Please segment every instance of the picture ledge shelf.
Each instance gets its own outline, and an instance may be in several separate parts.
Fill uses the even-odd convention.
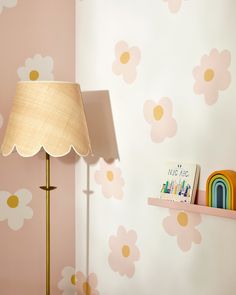
[[[189,212],[205,214],[221,217],[236,219],[236,210],[231,210],[216,208],[205,206],[204,205],[190,204],[183,203],[160,199],[156,197],[150,197],[152,198],[148,198],[148,204],[152,206],[162,207],[184,211],[189,211]]]

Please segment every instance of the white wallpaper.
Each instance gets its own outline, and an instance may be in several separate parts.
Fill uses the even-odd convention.
[[[188,213],[181,215],[176,211],[148,206],[147,199],[158,194],[163,164],[168,160],[195,162],[201,165],[200,190],[205,192],[205,183],[208,176],[213,170],[228,169],[236,170],[235,112],[236,46],[234,30],[236,23],[236,2],[232,0],[171,0],[129,1],[84,0],[77,2],[76,64],[77,80],[83,90],[109,90],[120,160],[112,164],[107,164],[101,160],[88,166],[84,161],[80,161],[76,166],[77,204],[76,210],[77,222],[76,269],[79,273],[79,293],[86,295],[86,287],[94,294],[108,295],[129,294],[143,295],[148,294],[175,295],[210,295],[235,294],[236,285],[234,277],[236,261],[234,250],[236,246],[236,238],[234,234],[236,223],[232,220]],[[81,287],[89,274],[90,276],[85,289]],[[84,193],[83,189],[88,191],[88,179],[90,193]]]

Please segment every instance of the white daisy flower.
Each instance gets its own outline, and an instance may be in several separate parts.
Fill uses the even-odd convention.
[[[33,211],[30,207],[26,206],[31,200],[32,196],[31,192],[26,189],[21,189],[19,190],[13,194],[10,193],[5,191],[0,191],[0,221],[8,220],[8,226],[13,230],[18,230],[22,228],[24,224],[24,220],[27,219],[31,219],[33,215]]]
[[[17,4],[17,0],[0,0],[0,15],[1,13],[2,12],[4,7],[7,8],[11,8],[16,6]]]
[[[25,81],[30,81],[45,80],[43,81],[53,80],[54,78],[52,71],[53,71],[53,59],[49,56],[42,57],[41,55],[37,54],[32,58],[27,58],[25,61],[25,65],[17,69],[18,77],[19,75],[20,80]]]
[[[77,294],[76,289],[76,281],[75,268],[69,266],[65,266],[61,273],[63,277],[61,281],[58,284],[58,288],[63,291],[62,294],[63,295],[73,295]]]

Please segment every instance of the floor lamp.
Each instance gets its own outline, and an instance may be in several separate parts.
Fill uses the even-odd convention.
[[[60,157],[69,153],[72,148],[79,156],[85,156],[89,154],[91,150],[85,114],[79,85],[74,83],[66,82],[42,82],[17,82],[16,93],[13,104],[1,149],[3,156],[9,156],[15,149],[21,157],[32,157],[42,149],[44,149],[46,156],[46,185],[41,187],[46,193],[46,295],[50,295],[50,191],[56,188],[50,185],[50,156],[55,157]]]

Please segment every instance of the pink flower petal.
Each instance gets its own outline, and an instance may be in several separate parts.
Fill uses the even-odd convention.
[[[219,83],[219,90],[224,90],[228,88],[231,82],[231,75],[229,71],[227,71],[223,74],[225,75],[222,75],[220,80]]]
[[[137,47],[131,47],[129,50],[129,52],[131,56],[130,65],[134,66],[138,65],[141,59],[141,53],[139,48]]]
[[[192,242],[193,243],[200,244],[201,240],[201,236],[200,232],[194,227],[197,225],[201,222],[201,216],[200,214],[190,213],[185,212],[176,210],[169,210],[170,212],[170,216],[166,217],[163,221],[163,226],[165,230],[169,235],[178,237],[177,238],[177,243],[179,247],[182,251],[187,251],[191,249]],[[181,225],[178,221],[178,214],[183,213],[187,214],[188,220],[187,224],[185,226]]]
[[[193,71],[193,76],[194,76],[196,80],[202,79],[202,68],[199,66],[198,66],[194,68]]]
[[[114,74],[118,75],[122,74],[123,70],[123,66],[120,62],[116,61],[114,61],[112,65],[112,70]]]
[[[115,272],[119,270],[121,267],[122,269],[123,264],[122,263],[122,259],[118,256],[112,253],[111,253],[108,258],[108,261],[110,266]]]
[[[164,121],[163,119],[163,122],[158,124],[153,124],[151,130],[151,137],[153,141],[157,143],[161,142],[167,137],[173,137],[176,133],[177,129],[177,125],[176,121],[172,118],[168,118]]]
[[[196,81],[194,85],[194,92],[197,94],[203,94],[204,92],[204,90],[203,83],[199,83],[199,81]]]
[[[214,47],[211,51],[209,56],[211,60],[213,60],[215,62],[218,60],[219,56],[219,51],[215,48]]]
[[[137,240],[137,235],[135,231],[133,230],[131,230],[127,232],[126,240],[131,244],[133,244],[131,243],[135,244]]]
[[[189,219],[189,225],[193,227],[194,227],[200,224],[202,221],[201,215],[196,213],[188,213]]]
[[[96,288],[96,287],[98,283],[96,274],[92,273],[91,273],[88,278],[89,285],[94,288]]]
[[[90,295],[99,295],[99,293],[96,289],[98,282],[96,274],[93,273],[89,274],[88,279],[86,279],[85,275],[81,272],[77,272],[76,275],[76,283],[77,293],[80,295],[86,295],[85,292],[84,287],[84,283],[88,283],[90,288]]]
[[[207,54],[203,55],[200,62],[201,66],[200,68],[204,68],[208,67],[210,60],[211,60]]]
[[[170,216],[169,216],[165,218],[162,223],[165,230],[169,235],[174,236],[175,236],[177,231],[176,226],[176,222],[173,222],[173,218]]]
[[[182,2],[182,0],[166,0],[168,1],[168,5],[169,9],[172,13],[174,13],[178,12],[181,6]]]
[[[208,105],[212,105],[213,104],[217,101],[219,93],[218,90],[219,89],[215,87],[215,88],[212,87],[211,89],[210,87],[205,90],[204,98],[205,96],[205,101]]]
[[[133,277],[133,276],[135,272],[135,268],[134,264],[131,264],[131,263],[127,265],[125,270],[125,274],[130,278]]]
[[[127,235],[127,231],[126,230],[123,226],[119,226],[118,230],[117,231],[117,237],[120,237],[118,238],[124,240],[125,239]]]
[[[223,50],[220,54],[221,63],[224,64],[224,65],[227,69],[230,65],[231,61],[231,55],[229,51],[227,50]]]
[[[140,253],[139,249],[135,246],[133,246],[132,249],[130,257],[130,260],[137,261],[140,259]]]
[[[111,250],[116,249],[117,241],[117,237],[113,236],[112,235],[109,239],[109,245],[111,249]]]
[[[109,244],[111,249],[111,253],[109,254],[108,261],[110,266],[113,271],[117,272],[121,275],[125,275],[129,277],[133,276],[135,271],[135,267],[134,262],[140,259],[140,252],[138,248],[137,248],[135,244],[137,237],[136,232],[132,230],[128,231],[122,226],[119,226],[116,236],[111,236],[109,240]],[[125,249],[127,255],[123,253],[124,247],[128,247],[128,249]]]
[[[200,66],[195,67],[193,70],[193,75],[195,79],[194,90],[195,94],[204,94],[205,101],[208,105],[212,105],[216,102],[218,98],[218,94],[219,90],[223,90],[227,89],[231,81],[231,77],[230,72],[226,69],[229,67],[231,60],[230,52],[228,50],[224,50],[221,52],[214,48],[211,51],[209,55],[202,55]],[[207,70],[213,70],[213,75],[206,81],[205,75]]]
[[[156,143],[160,143],[164,141],[165,137],[164,133],[163,132],[159,132],[159,128],[156,128],[156,126],[152,126],[151,131],[151,137],[152,141]]]
[[[170,99],[166,97],[159,99],[161,100],[157,103],[152,102],[154,101],[146,101],[144,105],[144,116],[147,122],[151,123],[151,138],[154,142],[159,143],[163,141],[166,137],[173,137],[176,133],[177,129],[177,125],[176,121],[172,116],[172,104]],[[159,106],[163,108],[163,113],[162,117],[158,120],[155,119],[154,114],[154,110],[156,106]]]
[[[123,73],[123,77],[125,82],[129,84],[133,83],[135,80],[137,75],[136,68],[134,67],[128,67]]]
[[[186,251],[185,252],[190,250],[191,248],[191,243],[192,245],[191,239],[187,236],[189,235],[183,234],[181,234],[177,236],[177,243],[179,247],[182,251]]]
[[[202,240],[202,239],[201,235],[199,231],[195,229],[193,229],[191,233],[192,233],[192,241],[197,244],[200,244]]]
[[[83,273],[79,271],[80,272],[76,272],[76,281],[79,283],[83,283],[86,279]]]
[[[104,160],[100,160],[100,170],[99,170],[95,172],[94,176],[96,183],[101,185],[102,192],[104,196],[104,197],[109,198],[114,197],[117,199],[122,199],[123,195],[123,191],[124,181],[122,177],[121,176],[121,172],[120,168],[116,167],[114,163],[110,164],[106,164]],[[112,178],[110,180],[108,176],[108,172],[111,173]]]
[[[170,99],[168,97],[164,97],[160,99],[158,103],[158,105],[162,106],[164,110],[164,116],[166,117],[170,117],[172,115],[173,109],[172,103]]]
[[[114,74],[118,75],[122,75],[125,82],[129,84],[133,83],[135,81],[137,74],[136,67],[139,63],[141,58],[141,53],[139,48],[135,46],[129,48],[127,43],[125,41],[121,41],[116,44],[115,49],[115,54],[116,58],[112,65],[112,70]],[[124,60],[121,61],[121,57],[123,53],[128,53]]]
[[[117,43],[115,47],[115,54],[118,59],[119,59],[121,54],[126,51],[128,51],[128,45],[125,41],[121,41]]]
[[[115,193],[113,195],[114,198],[120,200],[124,199],[123,198],[123,194],[124,196],[123,191],[120,187],[117,186],[117,188],[115,188]]]
[[[156,103],[155,102],[151,100],[147,100],[144,104],[143,111],[144,116],[146,121],[149,123],[151,123],[155,122],[155,119],[153,115],[153,110],[156,105]]]

